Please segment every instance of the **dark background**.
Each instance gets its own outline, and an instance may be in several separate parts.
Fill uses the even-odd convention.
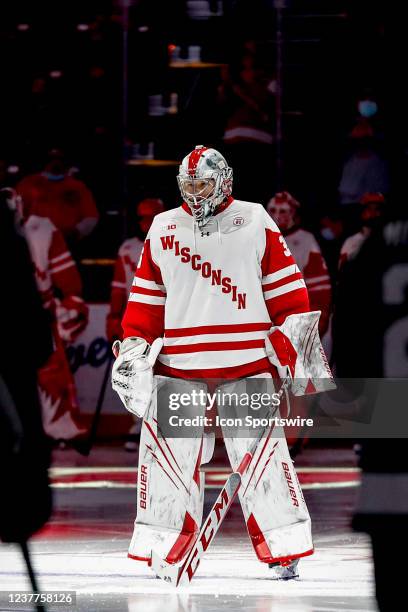
[[[192,19],[186,1],[135,0],[127,2],[100,0],[63,2],[3,2],[0,9],[0,77],[2,85],[0,121],[0,156],[6,164],[20,168],[14,180],[41,168],[46,150],[57,145],[65,149],[71,162],[95,195],[102,219],[86,250],[96,256],[113,256],[124,232],[122,221],[108,212],[123,211],[144,195],[159,195],[169,208],[179,204],[175,178],[176,168],[157,169],[126,167],[124,161],[132,154],[133,143],[155,142],[155,158],[180,160],[197,142],[223,148],[222,135],[229,109],[219,101],[217,91],[221,78],[221,68],[176,70],[169,66],[168,44],[179,45],[183,54],[189,44],[201,45],[201,60],[237,66],[246,41],[255,41],[258,61],[273,76],[276,71],[277,11],[272,0],[226,0],[212,5],[222,9],[222,15],[205,19]],[[304,222],[312,229],[318,226],[319,218],[336,205],[337,189],[342,164],[349,146],[347,137],[356,120],[358,98],[368,91],[378,100],[377,145],[390,164],[393,190],[397,189],[400,204],[407,150],[404,84],[390,74],[393,69],[402,70],[401,42],[388,27],[386,9],[382,3],[339,0],[287,0],[282,11],[282,172],[276,176],[276,151],[270,152],[270,176],[254,176],[254,181],[265,181],[271,197],[277,188],[285,187],[302,201]],[[152,94],[178,92],[179,113],[154,118],[148,115],[148,96]],[[392,55],[391,42],[400,46]],[[393,13],[393,24],[398,23],[398,14]]]

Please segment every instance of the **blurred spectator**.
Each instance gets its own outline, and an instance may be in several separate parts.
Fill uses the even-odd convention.
[[[387,165],[375,150],[374,145],[374,135],[373,128],[365,121],[357,124],[353,129],[350,135],[352,147],[354,151],[344,164],[338,189],[340,204],[347,205],[358,203],[364,194],[368,192],[375,192],[388,193],[389,187],[389,178]]]
[[[408,323],[406,315],[408,308],[408,222],[403,219],[396,219],[383,226],[375,226],[353,259],[345,262],[340,281],[334,325],[334,346],[338,376],[356,379],[377,379],[378,391],[373,397],[374,403],[370,406],[375,423],[375,410],[384,409],[384,397],[402,414],[406,411],[406,398],[392,386],[397,383],[397,379],[408,379],[408,355],[407,351]],[[395,566],[390,560],[395,556],[396,546],[403,552],[408,544],[408,463],[406,449],[406,430],[398,432],[396,425],[395,437],[384,439],[379,437],[361,440],[360,461],[362,479],[353,520],[354,529],[368,533],[372,542],[375,574],[377,602],[381,612],[387,612],[395,609],[395,602],[405,598],[405,586],[403,582],[395,579]],[[384,378],[391,378],[385,383]]]
[[[50,438],[57,440],[70,440],[85,433],[79,423],[79,410],[76,397],[74,380],[70,370],[65,350],[66,344],[73,341],[88,323],[88,309],[81,297],[82,285],[78,271],[60,231],[48,219],[32,215],[25,217],[21,198],[13,189],[2,189],[1,194],[3,200],[2,207],[7,206],[14,212],[17,225],[26,239],[34,268],[35,276],[43,307],[49,314],[52,330],[54,351],[38,372],[38,381],[42,410],[44,430]]]
[[[73,244],[92,232],[97,223],[99,216],[94,199],[90,191],[83,182],[69,175],[64,154],[61,150],[54,149],[49,152],[47,162],[42,172],[28,176],[18,183],[17,190],[23,199],[26,218],[32,215],[49,218],[52,222],[63,234],[66,240]]]
[[[106,331],[109,342],[122,337],[121,321],[126,307],[128,298],[132,285],[138,261],[143,248],[143,244],[155,216],[165,210],[162,200],[154,198],[147,198],[140,201],[135,208],[137,224],[135,228],[136,235],[124,241],[118,252],[111,289],[110,311],[107,320],[107,327]]]
[[[106,321],[106,332],[109,342],[122,338],[121,322],[125,311],[139,259],[142,252],[145,239],[155,216],[165,210],[162,200],[154,198],[146,198],[138,203],[135,210],[137,223],[135,230],[137,235],[124,241],[119,250],[115,266],[114,277],[111,286],[110,310]],[[129,438],[125,445],[127,451],[137,451],[137,446],[133,437],[140,432],[140,421],[138,418],[129,431]]]
[[[365,95],[361,95],[357,102],[357,109],[360,117],[369,120],[373,120],[373,118],[378,116],[378,111],[379,111],[377,102],[374,96],[368,93]]]
[[[345,237],[343,216],[340,207],[337,207],[329,212],[320,219],[320,242],[332,280],[337,276],[338,267],[339,253]]]
[[[360,199],[361,211],[361,230],[355,234],[346,239],[340,251],[339,268],[341,269],[346,261],[349,261],[357,255],[366,239],[369,237],[375,227],[379,226],[383,220],[385,199],[382,193],[367,193]]]
[[[371,89],[365,88],[356,99],[356,109],[357,113],[356,120],[356,125],[368,125],[372,128],[375,139],[377,143],[381,144],[384,139],[384,118],[382,112],[382,106],[378,98]]]
[[[0,158],[0,189],[14,185],[18,179],[18,174],[20,169],[19,166],[12,164],[8,164],[5,158]]]
[[[0,356],[0,482],[2,497],[0,508],[0,537],[3,541],[23,543],[47,521],[51,512],[51,493],[48,483],[49,448],[41,424],[41,412],[37,389],[37,370],[45,363],[52,351],[52,343],[50,325],[47,314],[42,307],[34,277],[32,265],[26,242],[15,227],[14,215],[4,201],[7,194],[0,192],[0,254],[1,278],[8,292],[2,303],[1,332],[3,347]]]
[[[319,246],[313,234],[301,228],[299,213],[300,204],[289,192],[279,192],[267,203],[267,211],[276,223],[281,231],[289,248],[295,259],[298,266],[304,277],[308,291],[311,310],[321,310],[319,325],[319,332],[322,337],[327,330],[329,322],[331,302],[331,283],[327,267]]]
[[[219,100],[224,105],[227,119],[223,138],[228,157],[234,170],[235,180],[238,197],[252,201],[263,201],[274,186],[273,174],[274,162],[274,125],[276,81],[259,65],[254,43],[248,41],[238,70],[231,66],[222,72],[222,83],[219,89]]]

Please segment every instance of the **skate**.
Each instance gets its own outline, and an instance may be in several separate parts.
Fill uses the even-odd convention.
[[[272,570],[272,574],[271,578],[277,580],[289,580],[294,579],[299,577],[298,569],[297,568],[300,559],[295,559],[288,562],[280,563],[282,562],[270,563],[268,565]]]

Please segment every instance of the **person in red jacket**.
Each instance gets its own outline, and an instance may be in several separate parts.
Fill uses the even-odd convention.
[[[54,350],[48,360],[38,371],[38,381],[44,430],[49,437],[55,440],[71,440],[85,433],[85,429],[81,425],[74,380],[69,365],[65,349],[66,345],[74,340],[85,327],[88,320],[88,309],[82,298],[82,282],[76,266],[62,234],[49,219],[35,215],[24,216],[21,197],[12,189],[7,189],[7,204],[15,213],[16,220],[26,239],[34,268],[36,281],[44,309],[49,313],[52,327]]]
[[[367,239],[371,234],[374,229],[384,223],[384,219],[385,199],[382,193],[377,192],[375,193],[365,193],[360,200],[361,210],[360,215],[361,229],[356,233],[348,237],[344,242],[341,248],[339,259],[339,270],[342,270],[345,263],[350,261],[356,257]]]
[[[267,211],[278,226],[283,235],[296,262],[303,275],[308,292],[311,310],[320,310],[319,332],[322,337],[328,329],[331,306],[331,284],[327,266],[318,244],[312,233],[305,230],[300,226],[299,212],[300,204],[289,192],[278,192],[267,204]]]
[[[27,218],[31,215],[48,218],[70,243],[74,243],[91,233],[98,222],[99,214],[92,193],[82,181],[68,175],[64,154],[61,150],[54,149],[49,152],[47,162],[42,172],[27,176],[18,183],[16,189],[23,199],[25,217]]]

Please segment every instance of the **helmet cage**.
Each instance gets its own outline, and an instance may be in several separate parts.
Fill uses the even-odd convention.
[[[226,163],[224,159],[218,152],[214,151],[219,159],[218,163],[218,167],[210,167],[206,164],[199,164],[192,176],[188,170],[184,165],[186,159],[181,166],[177,179],[180,191],[184,201],[189,207],[193,216],[200,227],[206,224],[217,208],[231,195],[233,171]],[[211,180],[214,182],[213,189],[209,191],[208,186]],[[188,191],[186,188],[187,184],[189,187]],[[197,184],[197,190],[194,188]]]

